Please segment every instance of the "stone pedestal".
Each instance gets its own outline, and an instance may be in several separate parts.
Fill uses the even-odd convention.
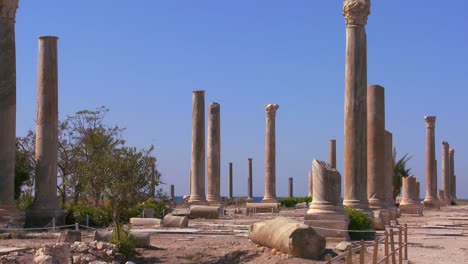
[[[444,196],[442,200],[449,201],[451,201],[451,189],[450,191],[451,186],[450,179],[451,181],[450,170],[450,166],[449,147],[449,143],[445,141],[443,142],[442,143],[442,189],[444,193]],[[438,196],[439,200],[442,198]]]
[[[233,164],[231,161],[229,164],[229,170],[228,187],[228,199],[233,199]]]
[[[440,207],[439,201],[437,197],[437,180],[435,171],[435,126],[436,116],[425,116],[426,130],[426,196],[424,200],[424,207],[427,208],[439,209]]]
[[[339,172],[324,161],[313,160],[313,183],[314,181],[313,199],[305,218],[304,223],[310,226],[331,229],[348,230],[349,219],[344,210],[341,200],[341,176]],[[321,235],[327,237],[341,237],[349,240],[348,232],[344,232],[320,229],[315,229],[316,232]]]
[[[308,179],[308,197],[313,197],[313,170],[311,170],[313,169],[309,170]]]
[[[402,191],[403,191],[402,199],[400,203],[399,208],[401,214],[407,214],[411,215],[422,216],[422,206],[417,196],[419,192],[418,189],[418,185],[414,177],[405,177],[402,179],[403,183]]]
[[[15,166],[16,136],[16,54],[15,31],[15,25],[16,11],[18,7],[18,0],[4,0],[0,2],[0,222],[8,222],[13,221],[15,226],[22,226],[24,223],[24,213],[20,212],[16,207],[16,203],[14,199]]]
[[[35,195],[33,204],[26,214],[26,225],[29,227],[42,227],[50,223],[54,217],[57,225],[64,225],[64,212],[60,208],[57,196],[57,174],[58,152],[58,72],[57,37],[49,36],[39,37],[39,54],[38,71],[37,104],[36,137],[36,166]]]
[[[252,180],[253,182],[252,175],[253,177],[252,160],[253,162],[252,158],[249,158],[248,161],[248,190],[247,201],[249,202],[253,201],[253,191]]]
[[[344,160],[344,205],[348,206],[355,209],[368,210],[367,187],[367,116],[366,112],[367,104],[367,45],[365,27],[370,10],[370,0],[345,0],[343,4],[343,13],[346,23],[346,52],[345,89]]]
[[[293,179],[291,176],[288,180],[288,195],[291,199],[292,198],[294,197],[293,188]]]
[[[266,133],[265,156],[265,195],[262,201],[264,203],[277,203],[276,190],[276,149],[275,128],[275,124],[276,112],[280,105],[277,104],[265,104],[266,116]]]
[[[221,157],[220,128],[220,105],[217,103],[211,103],[209,107],[208,124],[208,149],[207,158],[208,156],[207,166],[208,190],[206,198],[209,204],[220,204],[221,199],[220,194],[220,174],[221,172],[220,167]]]
[[[329,142],[329,162],[331,167],[336,169],[336,141],[335,139],[331,139]]]
[[[191,164],[190,197],[187,203],[194,205],[206,205],[207,203],[205,193],[205,97],[205,91],[193,91],[193,100],[192,123],[192,136],[191,159]]]

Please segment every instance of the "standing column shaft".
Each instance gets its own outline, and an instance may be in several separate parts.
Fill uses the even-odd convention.
[[[386,186],[385,176],[385,105],[384,88],[377,85],[372,85],[368,87],[367,96],[367,168],[368,178],[367,187],[369,203],[369,206],[374,209],[381,209],[387,207],[386,200],[386,194],[385,190],[390,186]]]
[[[252,158],[249,158],[248,161],[248,199],[251,200],[253,199],[252,178],[253,174],[252,167]]]
[[[435,160],[435,126],[436,116],[425,116],[426,130],[426,196],[424,202],[424,206],[428,208],[433,208],[440,209],[439,201],[437,197],[437,178],[434,179],[435,174],[434,170],[435,168],[434,164]]]
[[[205,189],[205,98],[204,100],[205,91],[194,91],[193,94],[192,128],[192,136],[191,159],[191,189],[189,201],[190,204],[206,204]]]
[[[344,193],[344,205],[357,209],[368,209],[367,190],[367,117],[366,113],[367,103],[366,93],[367,83],[367,50],[365,26],[367,22],[367,18],[370,13],[370,0],[346,0],[344,3],[343,13],[345,17],[346,25],[346,58],[345,81],[345,102],[344,147],[344,184],[345,188]]]
[[[279,107],[279,104],[269,104],[265,106],[266,114],[266,133],[265,156],[265,195],[262,202],[277,202],[276,193],[276,157],[275,128],[275,124],[276,112]]]
[[[331,168],[336,169],[336,140],[333,139],[329,141],[329,160],[331,167]]]
[[[208,191],[206,199],[211,204],[215,204],[220,203],[220,177],[221,171],[220,167],[221,159],[220,127],[220,105],[217,103],[211,103],[209,107],[208,132],[208,154],[207,152],[208,159],[207,163],[208,169]]]
[[[9,205],[15,208],[14,203],[15,162],[16,118],[16,66],[15,21],[16,12],[18,5],[18,0],[2,0],[0,3],[0,183],[0,206]]]
[[[170,185],[170,198],[173,202],[175,199],[175,189],[174,185]]]
[[[228,197],[229,199],[233,199],[233,164],[231,161],[229,164],[229,171],[228,188]]]
[[[309,170],[308,179],[308,197],[313,197],[313,170],[311,170],[313,169]]]
[[[156,160],[153,156],[150,161],[151,165],[151,183],[150,196],[154,198],[155,197],[156,187],[156,167],[155,169],[156,164]]]
[[[385,131],[385,165],[384,163],[385,170],[384,175],[385,173],[385,178],[384,182],[385,186],[385,193],[387,206],[390,208],[394,208],[394,204],[393,191],[394,187],[393,182],[393,136],[391,132]]]
[[[294,197],[293,190],[293,179],[291,176],[288,180],[289,185],[288,192],[290,198]]]
[[[453,149],[449,149],[449,173],[450,181],[452,182],[451,197],[452,200],[456,199],[456,182],[454,166],[454,160],[455,150]]]
[[[442,189],[444,192],[444,199],[448,201],[448,203],[451,199],[451,194],[450,187],[451,189],[450,178],[451,180],[450,173],[450,168],[449,147],[449,143],[444,141],[443,143],[442,141]]]

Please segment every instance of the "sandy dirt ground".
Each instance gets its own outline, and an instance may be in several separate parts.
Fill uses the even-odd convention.
[[[136,263],[190,263],[211,264],[234,263],[323,263],[323,258],[316,260],[293,258],[277,252],[273,254],[271,249],[260,247],[250,242],[248,238],[248,228],[252,223],[279,216],[285,216],[302,222],[306,209],[298,209],[294,210],[285,210],[276,214],[268,213],[251,216],[230,214],[217,220],[205,220],[199,219],[190,221],[189,228],[184,231],[173,230],[168,233],[156,233],[151,236],[151,249],[138,249],[139,255],[131,260]],[[423,217],[416,217],[402,216],[399,220],[400,224],[408,223],[409,231],[408,239],[409,243],[408,254],[409,260],[405,263],[468,263],[468,205],[443,208],[439,211],[425,211]],[[43,244],[56,242],[58,234],[50,233],[29,235],[28,239],[18,239],[0,240],[0,246],[25,247],[29,249],[17,253],[17,263],[31,263],[35,249],[40,248]],[[338,253],[333,251],[339,240],[328,240],[326,253],[334,255]],[[366,263],[371,263],[373,249],[369,247],[366,251]],[[83,233],[83,241],[92,241],[92,233]],[[380,256],[383,251],[383,247],[379,247]]]

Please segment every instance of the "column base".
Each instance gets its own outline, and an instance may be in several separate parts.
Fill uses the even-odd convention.
[[[343,203],[343,205],[348,207],[354,209],[362,211],[370,212],[369,205],[367,201],[355,200],[344,200]]]
[[[221,197],[218,195],[207,195],[206,198],[207,203],[210,205],[220,205],[221,203]]]
[[[320,235],[324,237],[342,238],[348,241],[350,240],[349,233],[344,231],[327,230],[329,229],[344,230],[348,230],[349,218],[347,214],[343,212],[333,212],[321,214],[309,214],[309,211],[304,218],[304,224],[310,226]],[[327,229],[320,229],[325,228]]]
[[[188,203],[191,205],[208,205],[208,203],[205,197],[206,196],[195,195],[191,195],[189,198]]]
[[[423,202],[423,204],[424,208],[433,209],[440,209],[440,201],[438,199],[430,198],[426,198]]]
[[[405,215],[412,215],[420,217],[423,216],[422,204],[400,204],[399,208],[400,214]]]
[[[63,209],[57,208],[47,208],[39,206],[32,205],[34,206],[26,211],[26,222],[25,227],[41,227],[52,226],[52,219],[55,218],[55,226],[65,225],[65,214]]]
[[[25,213],[16,208],[16,204],[3,204],[5,205],[0,205],[0,223],[4,223],[9,227],[23,227],[25,222]]]
[[[261,202],[264,203],[277,203],[278,201],[276,197],[267,197],[265,196],[262,200]]]

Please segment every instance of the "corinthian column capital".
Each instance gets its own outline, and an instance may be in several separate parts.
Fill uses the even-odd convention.
[[[3,18],[14,20],[15,20],[16,15],[16,11],[18,7],[18,4],[19,0],[0,0],[0,17]]]
[[[425,115],[424,120],[425,118],[426,128],[433,128],[435,127],[436,117],[437,116],[426,116]]]
[[[343,13],[347,26],[365,26],[367,23],[367,19],[370,13],[370,9],[371,5],[370,0],[344,0],[343,5]]]
[[[265,105],[265,108],[267,117],[274,117],[276,113],[276,111],[279,107],[279,105],[277,104],[269,104]]]

